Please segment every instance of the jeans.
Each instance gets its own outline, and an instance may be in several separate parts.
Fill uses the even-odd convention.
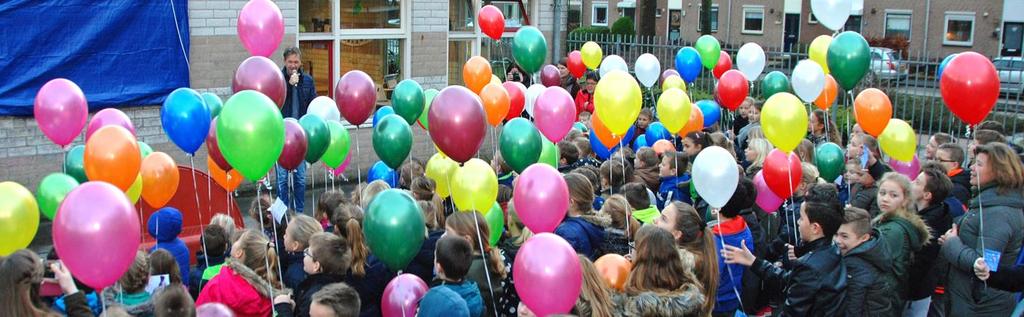
[[[300,164],[296,170],[290,172],[285,170],[278,165],[275,165],[276,179],[279,197],[286,206],[298,213],[302,213],[304,208],[304,196],[306,180],[305,178],[306,164]],[[289,178],[292,182],[289,187]]]

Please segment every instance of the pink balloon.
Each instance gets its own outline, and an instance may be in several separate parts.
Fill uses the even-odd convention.
[[[544,66],[541,70],[541,83],[546,87],[553,87],[560,86],[561,82],[561,79],[559,71],[557,67],[549,64]]]
[[[234,313],[229,307],[225,305],[220,303],[211,302],[199,306],[196,310],[196,317],[235,317]]]
[[[666,70],[662,72],[661,79],[662,83],[666,78],[673,76],[680,76],[678,72],[676,70],[672,69],[666,69]]]
[[[86,140],[88,140],[91,135],[100,128],[107,125],[117,125],[123,127],[129,131],[132,135],[136,134],[135,128],[127,115],[120,110],[113,108],[108,108],[97,112],[89,122],[86,134]]]
[[[293,118],[288,118],[284,120],[285,134],[285,141],[283,149],[278,161],[282,168],[289,171],[294,170],[304,163],[304,159],[307,149],[307,141],[305,133],[298,121]]]
[[[429,132],[431,138],[441,151],[457,162],[463,163],[474,157],[482,144],[486,133],[486,116],[480,99],[470,90],[462,86],[449,86],[441,91],[433,100],[428,112]]]
[[[218,167],[225,171],[230,171],[234,168],[227,162],[219,148],[219,145],[217,141],[217,122],[218,118],[213,118],[205,143],[208,150],[208,154]]]
[[[283,16],[278,6],[274,3],[268,0],[250,0],[242,9],[239,14],[237,24],[237,32],[244,47],[254,56],[270,57],[278,47],[282,41],[284,34],[284,25]]]
[[[582,272],[578,257],[570,244],[560,237],[551,233],[541,233],[532,237],[523,244],[516,256],[513,267],[513,275],[516,292],[520,295],[521,301],[537,316],[547,316],[551,314],[568,313],[574,306],[582,288]]]
[[[916,178],[920,172],[921,169],[920,162],[917,156],[915,155],[911,162],[903,162],[895,159],[889,158],[889,164],[893,171],[895,171],[906,176],[912,180]]]
[[[775,213],[785,200],[776,195],[769,188],[764,179],[762,171],[758,171],[753,181],[757,192],[756,203],[760,208],[770,214]]]
[[[562,140],[572,127],[576,117],[576,110],[574,102],[572,98],[566,90],[558,86],[546,88],[538,97],[535,103],[534,110],[534,114],[536,126],[545,137],[552,142],[556,143]]]
[[[419,301],[429,289],[425,282],[415,275],[407,273],[397,276],[388,283],[383,293],[381,305],[382,313],[384,317],[392,317],[415,316],[419,305]]]
[[[52,79],[42,86],[36,96],[34,103],[34,116],[41,131],[53,142],[62,147],[66,147],[74,141],[85,126],[88,114],[88,106],[83,91],[73,82],[64,78]]]
[[[341,114],[349,123],[356,125],[362,124],[368,119],[375,109],[375,105],[377,96],[374,83],[371,77],[364,72],[357,70],[353,70],[348,72],[341,77],[334,90],[334,98]]]
[[[245,90],[254,90],[262,93],[274,101],[279,108],[283,106],[286,95],[286,87],[284,75],[274,62],[265,57],[259,56],[252,56],[243,61],[238,67],[234,76],[232,83],[232,90],[236,93]]]
[[[566,215],[569,204],[569,195],[567,185],[562,175],[554,168],[545,164],[533,164],[526,168],[517,180],[518,182],[514,188],[513,201],[515,208],[524,224],[534,233],[553,232]]]
[[[54,245],[56,252],[73,275],[85,284],[97,289],[112,285],[126,272],[133,262],[141,240],[140,221],[132,204],[121,190],[106,182],[90,181],[78,186],[69,193],[61,204],[54,219],[52,233]]]
[[[333,168],[327,167],[328,170],[332,172],[335,177],[340,176],[346,169],[351,161],[352,154],[350,152],[346,157],[342,164],[340,164],[337,168]],[[326,168],[326,163],[325,166]]]

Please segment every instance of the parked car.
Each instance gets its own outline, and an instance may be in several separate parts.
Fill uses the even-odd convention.
[[[909,76],[908,66],[900,60],[897,53],[890,48],[872,47],[870,49],[871,62],[870,67],[871,71],[870,75],[879,80],[894,80],[898,81],[907,79]]]
[[[992,60],[998,73],[1000,81],[1000,90],[1002,93],[1015,94],[1024,94],[1024,66],[1024,58],[1020,57],[999,57]]]

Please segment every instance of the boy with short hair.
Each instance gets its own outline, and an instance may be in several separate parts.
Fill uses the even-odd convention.
[[[624,185],[622,188],[622,194],[623,194],[633,210],[632,215],[634,218],[642,224],[651,223],[653,219],[660,215],[659,209],[651,203],[646,186],[638,182],[633,182]]]
[[[351,252],[345,239],[331,233],[319,232],[310,237],[308,247],[303,252],[303,269],[307,276],[296,288],[293,294],[278,295],[274,300],[275,308],[280,317],[296,316],[310,316],[314,294],[329,285],[345,281],[345,275],[349,270],[352,260]]]
[[[470,316],[477,317],[482,316],[484,309],[483,300],[477,284],[465,278],[470,268],[473,256],[473,252],[468,240],[455,235],[447,235],[438,240],[435,253],[435,267],[440,284],[432,288],[448,288],[461,296],[465,301],[470,312]]]
[[[951,181],[953,186],[950,194],[958,200],[964,205],[969,204],[971,196],[970,172],[961,168],[965,155],[963,148],[954,143],[941,144],[935,154],[935,159],[943,168],[947,176]]]
[[[355,289],[344,283],[335,283],[326,286],[315,293],[312,298],[312,302],[310,306],[310,317],[357,317],[360,313],[360,299],[358,294]]]
[[[194,301],[183,287],[165,287],[156,294],[154,300],[154,316],[159,317],[192,317],[196,316],[196,309]]]
[[[201,243],[205,248],[205,252],[197,253],[197,265],[195,269],[191,271],[188,279],[189,287],[189,291],[193,298],[197,298],[199,293],[205,285],[210,280],[219,273],[222,266],[226,258],[226,254],[230,239],[227,235],[226,230],[219,225],[211,224],[205,228],[201,237]]]
[[[675,201],[680,201],[689,204],[693,204],[688,192],[690,176],[687,172],[687,167],[689,160],[683,152],[671,151],[667,151],[663,153],[659,168],[660,184],[657,195],[657,207],[662,210],[668,202]]]
[[[558,171],[563,174],[570,172],[579,166],[579,150],[574,142],[564,140],[557,143],[557,147],[560,154]]]
[[[605,198],[613,194],[622,194],[622,187],[633,178],[633,170],[632,165],[628,162],[623,163],[623,161],[617,158],[608,160],[602,163],[599,170],[599,176],[601,180],[601,196]]]
[[[741,178],[732,197],[718,212],[718,217],[709,218],[709,225],[714,235],[715,246],[721,253],[723,246],[740,247],[743,242],[747,241],[751,242],[752,251],[757,251],[761,247],[757,242],[741,212],[752,207],[756,196],[756,191],[752,182],[745,178]],[[733,316],[740,307],[741,293],[745,293],[744,282],[744,275],[747,267],[737,264],[726,264],[723,257],[718,257],[719,280],[717,294],[713,314],[717,316]]]
[[[864,209],[853,207],[846,207],[844,219],[835,236],[834,240],[843,255],[848,274],[846,294],[846,316],[899,316],[902,312],[902,307],[896,307],[897,303],[894,296],[897,284],[894,274],[892,263],[884,246],[873,233],[870,215]]]

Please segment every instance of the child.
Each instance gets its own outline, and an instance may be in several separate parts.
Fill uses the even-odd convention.
[[[326,286],[315,293],[313,295],[310,307],[310,316],[317,316],[354,317],[360,316],[360,304],[361,300],[357,292],[351,287],[344,283],[335,283]]]
[[[564,175],[564,178],[568,186],[570,195],[570,203],[567,216],[556,229],[554,233],[564,238],[578,252],[590,258],[596,259],[597,251],[601,248],[605,238],[604,228],[611,224],[611,220],[607,215],[595,214],[592,208],[593,190],[588,180],[580,174],[572,173]]]
[[[309,240],[311,236],[317,233],[323,232],[322,227],[318,221],[311,217],[303,214],[297,214],[292,216],[284,234],[285,252],[281,260],[283,272],[283,280],[285,288],[294,289],[306,278],[306,273],[303,269],[303,251],[309,247]]]
[[[735,147],[733,143],[724,133],[718,132],[708,134],[712,144],[712,145],[720,147],[724,149],[731,154],[731,155],[735,160],[737,157]]]
[[[605,228],[605,239],[597,254],[602,255],[614,253],[625,256],[629,254],[630,250],[630,242],[633,241],[634,235],[641,225],[636,219],[631,216],[631,207],[625,197],[619,194],[616,194],[609,197],[603,205],[600,213],[611,218],[611,225]]]
[[[628,162],[623,165],[623,162],[617,159],[611,159],[602,163],[600,168],[599,175],[601,179],[601,196],[605,198],[613,194],[623,192],[621,187],[633,178],[633,172],[632,167]]]
[[[466,279],[466,275],[470,269],[473,256],[472,248],[466,239],[451,235],[447,235],[438,240],[435,257],[435,268],[440,284],[432,288],[448,288],[461,296],[469,308],[470,316],[477,317],[484,315],[484,303],[479,289],[475,282]]]
[[[687,204],[679,202],[672,202],[666,206],[661,215],[654,220],[654,225],[669,232],[675,243],[679,257],[686,267],[692,268],[692,272],[702,286],[701,290],[705,301],[702,308],[702,316],[712,311],[715,303],[719,280],[719,273],[716,249],[711,228],[706,226],[704,221],[693,207]],[[638,241],[643,238],[638,232]]]
[[[894,270],[898,278],[897,289],[899,297],[900,308],[909,297],[909,269],[912,263],[914,253],[921,249],[931,238],[928,227],[917,213],[912,211],[914,200],[911,191],[911,184],[907,177],[898,173],[888,173],[882,178],[878,191],[878,204],[882,213],[875,218],[874,225],[879,232],[880,241],[885,244],[891,256]],[[932,259],[920,259],[931,261]]]
[[[218,225],[224,231],[227,243],[229,246],[234,243],[233,239],[237,230],[234,219],[227,214],[223,213],[218,213],[211,218],[209,225]]]
[[[330,222],[333,216],[334,207],[344,202],[346,198],[341,190],[328,190],[323,193],[318,200],[314,215],[314,218],[318,221],[325,232],[332,232],[333,228]]]
[[[252,201],[249,209],[250,217],[257,220],[261,225],[262,232],[266,238],[272,241],[275,248],[275,255],[282,254],[285,252],[284,236],[286,225],[282,218],[281,222],[276,221],[270,211],[270,207],[273,202],[271,195],[264,193]],[[229,236],[233,240],[239,239],[234,236]],[[234,246],[234,242],[230,245]]]
[[[634,161],[635,169],[634,175],[635,177],[635,181],[639,181],[646,185],[649,190],[654,191],[658,190],[660,185],[659,176],[659,168],[658,166],[660,161],[656,152],[651,147],[643,147],[638,150]]]
[[[815,161],[814,157],[815,153],[815,146],[813,142],[807,139],[802,139],[796,150],[796,152],[801,162],[814,163]]]
[[[380,315],[380,301],[387,283],[395,274],[388,270],[383,263],[370,253],[362,228],[363,212],[359,207],[353,204],[342,204],[336,207],[332,221],[336,234],[345,240],[352,256],[352,263],[345,279],[345,283],[351,286],[359,293],[361,315]]]
[[[197,298],[200,292],[207,282],[219,273],[225,260],[230,238],[226,234],[225,230],[219,225],[211,224],[205,228],[201,237],[205,250],[202,254],[197,254],[197,264],[196,269],[191,271],[189,278],[189,291],[193,298]]]
[[[941,145],[954,142],[953,138],[950,134],[942,132],[938,132],[930,137],[928,142],[925,148],[925,160],[931,161],[936,160],[935,154]]]
[[[965,156],[963,148],[954,143],[949,143],[940,145],[935,155],[938,162],[943,168],[953,185],[952,194],[961,204],[966,205],[970,203],[971,193],[970,172],[960,168]]]
[[[953,186],[942,167],[933,162],[927,162],[912,184],[912,196],[916,198],[917,213],[925,222],[933,233],[943,233],[951,228],[953,219],[952,209],[961,209],[962,205],[956,199],[949,196]],[[915,282],[910,285],[909,296],[910,304],[906,313],[910,316],[927,316],[932,295],[935,291],[938,275],[932,272],[936,261],[926,260],[939,258],[939,245],[935,234],[929,242],[913,255],[914,260],[909,269],[909,280]]]
[[[581,255],[580,254],[579,259],[583,275],[583,284],[579,298],[571,312],[577,316],[586,316],[611,317],[614,310],[612,299],[612,292],[591,260]]]
[[[749,140],[749,144],[744,152],[744,158],[749,164],[745,172],[746,177],[751,179],[755,177],[757,173],[761,171],[763,167],[765,158],[774,148],[768,140],[762,139]]]
[[[750,122],[743,126],[737,134],[736,141],[737,148],[741,151],[745,150],[748,145],[749,135],[754,128],[760,129],[760,113],[763,103],[758,101],[751,97],[748,97],[744,100],[743,105],[748,105],[746,115],[746,119]]]
[[[878,238],[872,235],[871,222],[868,212],[862,209],[854,207],[846,207],[844,219],[835,236],[835,242],[843,256],[848,273],[845,309],[846,316],[901,316],[902,307],[897,305],[893,295],[896,291],[896,278],[893,274],[893,270],[888,251]]]
[[[186,291],[184,287],[168,287],[156,294],[154,298],[154,316],[161,317],[196,316],[196,308],[193,300]]]
[[[409,190],[412,181],[415,177],[424,175],[424,164],[415,158],[412,157],[400,166],[399,188]]]
[[[632,271],[625,282],[624,293],[614,296],[615,307],[618,311],[616,315],[631,316],[704,316],[709,314],[713,301],[701,293],[701,283],[695,278],[687,264],[675,253],[673,235],[660,228],[652,226],[644,226],[638,231],[637,248]]]
[[[687,171],[689,159],[681,152],[671,151],[666,151],[663,155],[659,168],[660,184],[658,189],[657,202],[658,209],[664,209],[668,202],[677,201],[688,203],[692,202],[688,192],[690,176]]]
[[[585,137],[581,137],[573,140],[579,151],[580,166],[590,166],[595,168],[599,168],[601,163],[596,159],[596,155],[593,151],[591,147],[589,139]]]
[[[627,200],[633,210],[632,214],[634,218],[641,223],[644,224],[652,222],[660,213],[658,209],[650,200],[646,186],[641,183],[634,182],[626,184],[622,188],[622,194]]]
[[[652,111],[648,108],[642,108],[636,120],[635,136],[644,135],[648,126],[653,120],[653,115]],[[634,140],[628,140],[627,144],[632,144]]]
[[[515,175],[513,169],[509,166],[500,153],[498,153],[492,158],[491,165],[494,170],[497,176],[499,185],[513,186]]]
[[[876,185],[876,178],[877,176],[862,168],[860,163],[854,162],[847,162],[847,173],[851,175],[851,180],[856,179],[857,183],[852,183],[851,187],[852,197],[850,201],[850,205],[857,208],[868,210],[873,217],[878,215],[881,212],[878,204],[877,197],[878,188]]]
[[[786,255],[790,247],[794,248],[800,244],[802,231],[799,230],[797,224],[801,215],[800,210],[801,206],[806,200],[815,186],[818,182],[818,172],[814,165],[806,162],[801,164],[802,175],[801,176],[801,182],[798,186],[789,204],[780,209],[779,216],[779,230],[775,240],[772,243],[766,257],[770,259],[783,259],[783,262],[787,262]],[[830,192],[835,193],[834,187],[831,185],[822,185],[833,188]]]
[[[427,291],[419,301],[418,310],[416,316],[423,317],[470,317],[470,312],[466,302],[461,296],[450,289],[445,287],[435,287]]]
[[[389,184],[382,180],[375,180],[362,189],[360,193],[360,207],[364,210],[368,210],[369,205],[377,194],[391,188]]]
[[[579,166],[579,150],[573,142],[563,140],[557,143],[559,155],[560,154],[558,171],[564,174],[570,172]]]
[[[102,292],[103,301],[106,305],[117,304],[124,307],[127,312],[134,316],[145,315],[147,316],[152,314],[154,309],[151,296],[145,289],[149,279],[149,266],[147,254],[141,251],[137,251],[133,262],[126,272],[118,280],[114,286],[105,288]]]
[[[841,144],[843,140],[840,140],[837,128],[834,120],[829,120],[828,129],[826,129],[826,117],[828,117],[828,113],[820,109],[816,109],[809,115],[807,139],[813,143],[813,147],[816,147],[827,142],[831,142]]]
[[[717,213],[717,219],[711,219],[709,223],[715,239],[714,245],[719,253],[724,245],[739,247],[744,240],[754,242],[754,238],[744,218],[740,216],[741,211],[748,209],[753,206],[756,195],[753,183],[744,177],[739,182],[731,198]],[[734,316],[736,311],[740,309],[740,294],[744,288],[743,277],[746,267],[736,264],[726,264],[723,257],[718,257],[719,282],[717,290],[714,312],[715,316]]]
[[[692,160],[705,148],[712,146],[712,142],[708,133],[698,131],[687,133],[683,141],[683,149],[687,156]]]
[[[151,215],[147,224],[147,230],[150,236],[157,240],[157,244],[149,250],[151,252],[157,249],[166,249],[176,258],[180,271],[183,276],[188,276],[190,265],[190,252],[184,242],[177,237],[181,233],[182,227],[182,215],[177,209],[170,207],[166,207],[158,210]]]
[[[309,275],[294,289],[294,293],[290,295],[286,294],[277,295],[274,301],[278,316],[310,316],[314,294],[330,284],[339,283],[344,280],[344,276],[351,264],[351,253],[343,239],[330,233],[319,232],[309,237],[309,246],[303,252],[303,272]]]
[[[240,237],[231,248],[231,257],[222,268],[219,274],[212,279],[200,293],[196,303],[197,307],[209,302],[215,302],[223,304],[239,315],[260,316],[268,316],[272,313],[271,300],[272,296],[282,293],[277,277],[277,255],[269,240],[260,232],[253,230],[247,230],[242,232]]]
[[[494,298],[505,292],[500,282],[507,274],[499,249],[491,247],[487,240],[491,231],[483,215],[475,211],[471,213],[467,212],[454,213],[446,219],[445,232],[447,236],[455,236],[465,238],[469,243],[473,253],[469,269],[465,275],[466,279],[473,282],[478,286],[486,310],[484,315],[490,316],[494,312],[495,302]]]
[[[148,259],[150,266],[149,275],[154,276],[167,275],[170,285],[174,285],[178,288],[184,288],[184,285],[182,281],[182,276],[177,266],[176,260],[174,258],[169,252],[163,249],[158,249],[150,254]]]

